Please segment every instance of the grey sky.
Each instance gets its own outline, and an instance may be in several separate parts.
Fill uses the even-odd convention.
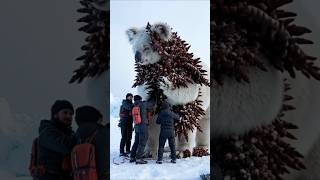
[[[209,22],[210,18],[209,5],[209,0],[195,1],[185,0],[187,1],[143,1],[139,0],[135,1],[121,1],[111,1],[110,42],[110,65],[111,69],[110,74],[110,83],[111,93],[116,97],[122,98],[129,91],[135,93],[135,89],[131,89],[135,77],[134,66],[134,56],[130,45],[128,42],[125,32],[128,28],[135,27],[145,27],[148,21],[152,24],[156,22],[167,22],[173,29],[173,31],[177,31],[179,35],[191,45],[190,51],[200,58],[209,65],[210,49],[209,41],[210,37],[210,26]]]

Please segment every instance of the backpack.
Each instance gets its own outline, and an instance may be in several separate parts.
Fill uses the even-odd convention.
[[[96,167],[95,147],[93,143],[92,143],[95,138],[97,131],[95,131],[92,136],[88,138],[83,142],[81,142],[74,147],[71,154],[71,161],[72,169],[74,180],[98,180],[98,177]]]
[[[34,139],[32,144],[31,157],[29,165],[29,171],[31,176],[35,178],[36,177],[43,175],[45,172],[45,168],[42,166],[38,165],[37,161],[38,153],[38,137]]]
[[[139,105],[135,105],[132,110],[132,113],[133,119],[136,125],[137,123],[137,125],[142,123],[140,122],[142,121],[141,118],[140,109]]]

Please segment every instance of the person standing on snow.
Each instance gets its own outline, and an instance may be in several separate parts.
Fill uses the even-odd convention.
[[[162,161],[165,143],[167,139],[168,139],[171,152],[171,161],[172,163],[176,163],[176,159],[175,142],[175,129],[174,125],[176,121],[178,121],[180,117],[176,114],[172,112],[170,108],[171,108],[169,103],[163,101],[160,112],[156,121],[156,123],[161,125],[159,140],[158,155],[158,159],[155,163],[162,164]]]
[[[134,108],[138,107],[139,111],[139,117],[140,121],[141,122],[137,123],[135,118],[135,124],[134,128],[135,132],[135,140],[132,149],[130,158],[130,162],[136,162],[136,164],[145,164],[148,162],[144,160],[143,161],[143,156],[145,147],[148,139],[148,126],[149,124],[148,113],[152,112],[152,108],[151,103],[152,102],[142,101],[142,97],[138,95],[134,95]]]
[[[119,117],[120,115],[120,121],[119,125],[121,129],[121,133],[120,150],[120,156],[127,156],[130,154],[131,142],[133,130],[133,120],[131,110],[132,112],[133,105],[132,98],[133,100],[133,96],[130,92],[126,95],[126,99],[123,100],[120,109]],[[126,153],[125,151],[126,148]]]

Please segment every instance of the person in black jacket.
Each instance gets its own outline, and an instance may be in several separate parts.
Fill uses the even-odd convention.
[[[142,97],[138,95],[134,95],[134,106],[139,106],[140,110],[141,119],[141,123],[139,124],[135,124],[134,128],[135,130],[135,140],[132,149],[130,157],[130,162],[136,162],[136,164],[145,164],[148,162],[144,160],[143,161],[143,156],[145,147],[148,139],[148,128],[149,122],[147,113],[152,111],[152,102],[142,101]]]
[[[39,175],[37,180],[72,180],[71,169],[67,170],[62,168],[63,162],[70,153],[76,142],[74,137],[74,133],[71,128],[72,120],[74,112],[73,105],[69,101],[65,100],[56,100],[51,109],[51,120],[42,120],[40,123],[39,132],[37,161],[39,166],[44,170],[43,174]]]
[[[120,109],[120,123],[121,133],[120,150],[120,156],[128,156],[129,153],[130,155],[131,142],[133,130],[133,120],[131,112],[133,107],[132,98],[133,100],[133,96],[130,92],[126,95],[126,99],[123,100]],[[126,147],[126,152],[124,152],[124,150]]]
[[[163,155],[165,143],[167,139],[168,139],[171,152],[171,161],[172,163],[176,163],[176,159],[175,142],[175,128],[174,126],[175,122],[179,120],[179,116],[171,111],[171,107],[169,103],[165,102],[163,102],[160,112],[156,121],[156,123],[161,125],[159,140],[158,155],[158,159],[156,163],[161,164],[162,162]]]
[[[77,137],[77,141],[84,140],[95,135],[93,142],[95,149],[97,175],[99,180],[107,180],[110,172],[109,169],[109,142],[110,144],[109,135],[109,131],[110,125],[103,122],[103,117],[101,113],[95,108],[91,106],[83,106],[76,109],[75,120],[78,126],[75,136]]]

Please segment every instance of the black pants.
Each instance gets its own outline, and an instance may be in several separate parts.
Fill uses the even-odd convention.
[[[167,134],[169,133],[163,133],[161,132],[159,137],[159,141],[158,156],[158,160],[162,161],[163,157],[164,148],[166,140],[170,141],[169,142],[169,145],[171,153],[171,158],[172,160],[176,160],[176,156],[175,143],[175,137],[173,133]]]
[[[132,120],[123,119],[121,123],[121,134],[120,149],[120,153],[124,153],[124,149],[126,148],[126,152],[129,152],[131,147],[132,133],[133,131],[132,122],[133,124]]]
[[[146,132],[136,132],[135,135],[135,139],[132,149],[131,154],[131,158],[135,158],[140,159],[143,157],[144,151],[148,137],[148,133]]]

